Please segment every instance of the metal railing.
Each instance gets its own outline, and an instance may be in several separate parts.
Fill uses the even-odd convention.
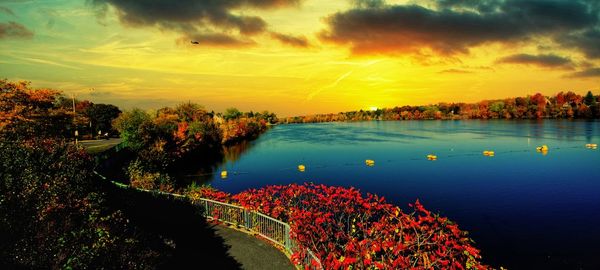
[[[195,199],[195,204],[203,207],[203,216],[209,219],[215,219],[221,222],[232,225],[242,227],[249,231],[253,232],[270,241],[284,248],[290,254],[300,251],[301,247],[290,237],[290,228],[289,224],[266,215],[259,212],[248,210],[240,206],[225,203],[203,198]],[[301,265],[310,269],[323,269],[319,259],[310,249],[305,249],[305,257]]]
[[[306,255],[300,265],[306,269],[319,270],[323,269],[320,259],[308,248],[303,248],[295,241],[290,236],[290,228],[289,224],[266,215],[259,212],[246,209],[240,206],[203,198],[192,199],[184,195],[136,188],[114,181],[109,181],[119,188],[132,189],[139,191],[175,197],[175,198],[188,200],[202,209],[202,216],[208,219],[217,220],[223,223],[241,227],[250,232],[255,233],[277,245],[281,246],[289,255],[304,250]],[[108,181],[105,177],[94,171],[101,178]]]

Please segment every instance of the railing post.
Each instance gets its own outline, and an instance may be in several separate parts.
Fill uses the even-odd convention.
[[[250,226],[249,217],[247,209],[243,209],[244,223],[244,227],[249,230],[250,230]]]
[[[290,228],[288,224],[287,223],[285,227],[284,238],[284,244],[287,251],[288,249],[288,252],[293,253],[291,249],[290,229]]]
[[[205,207],[204,210],[204,217],[207,218],[209,217],[208,208],[208,203],[205,199],[204,201],[203,199]]]

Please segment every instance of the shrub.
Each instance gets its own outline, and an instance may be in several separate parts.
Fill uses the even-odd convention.
[[[384,198],[369,194],[364,198],[357,189],[310,184],[291,184],[283,186],[269,186],[259,189],[251,189],[232,196],[226,193],[203,187],[193,187],[186,192],[191,198],[202,197],[237,204],[249,209],[261,212],[290,224],[292,237],[302,246],[309,248],[319,257],[325,269],[488,269],[481,262],[481,256],[468,237],[466,232],[460,230],[456,224],[425,209],[418,201],[410,205],[411,213],[404,213],[400,208],[385,202]],[[296,261],[300,261],[306,254],[300,251],[291,256]]]
[[[184,190],[184,194],[188,197],[193,201],[202,198],[209,199],[217,201],[225,202],[229,202],[231,197],[230,194],[215,189],[209,185],[201,185],[199,186],[193,183]]]
[[[14,141],[2,140],[0,144],[0,237],[0,256],[3,265],[21,268],[66,269],[105,268],[143,269],[156,267],[166,254],[159,250],[149,248],[148,243],[152,241],[160,243],[158,238],[151,238],[130,224],[122,212],[107,207],[104,194],[99,188],[99,181],[92,173],[94,164],[90,157],[80,148],[52,140],[30,141]]]
[[[150,190],[159,190],[165,192],[173,192],[174,190],[172,182],[168,175],[157,172],[149,172],[142,166],[142,162],[138,159],[132,162],[131,162],[127,169],[128,175],[130,179],[130,185],[135,188]]]

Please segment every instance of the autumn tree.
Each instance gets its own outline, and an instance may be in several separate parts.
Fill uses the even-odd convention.
[[[69,135],[69,129],[71,128],[73,116],[70,112],[55,107],[55,103],[61,92],[48,89],[32,89],[29,82],[10,82],[6,80],[0,80],[0,134],[10,134],[14,136],[31,137],[53,137],[57,136],[64,137]]]

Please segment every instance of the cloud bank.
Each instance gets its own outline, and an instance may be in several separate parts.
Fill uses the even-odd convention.
[[[319,34],[322,41],[349,47],[354,54],[408,54],[432,52],[445,56],[468,53],[471,48],[486,44],[495,43],[513,45],[540,37],[545,37],[565,47],[578,49],[589,57],[600,58],[600,50],[597,45],[600,38],[599,26],[600,6],[597,1],[589,0],[481,0],[437,0],[432,8],[413,4],[401,5],[392,5],[380,3],[369,5],[361,4],[352,9],[335,13],[326,19],[328,28]]]
[[[32,38],[34,34],[33,32],[21,24],[11,21],[7,23],[0,23],[0,39],[23,39]]]
[[[183,39],[198,39],[201,45],[234,46],[246,46],[254,43],[251,37],[260,34],[266,33],[268,26],[264,19],[258,16],[241,15],[238,11],[243,10],[265,10],[296,6],[303,0],[209,0],[205,1],[197,0],[149,0],[145,1],[133,0],[92,0],[93,4],[101,11],[106,12],[108,6],[112,6],[116,11],[121,22],[126,25],[137,27],[149,27],[156,26],[162,29],[181,33]]]
[[[532,65],[549,68],[573,68],[574,62],[569,58],[560,56],[552,54],[534,55],[528,54],[515,54],[499,59],[496,63],[504,63],[517,64]]]

